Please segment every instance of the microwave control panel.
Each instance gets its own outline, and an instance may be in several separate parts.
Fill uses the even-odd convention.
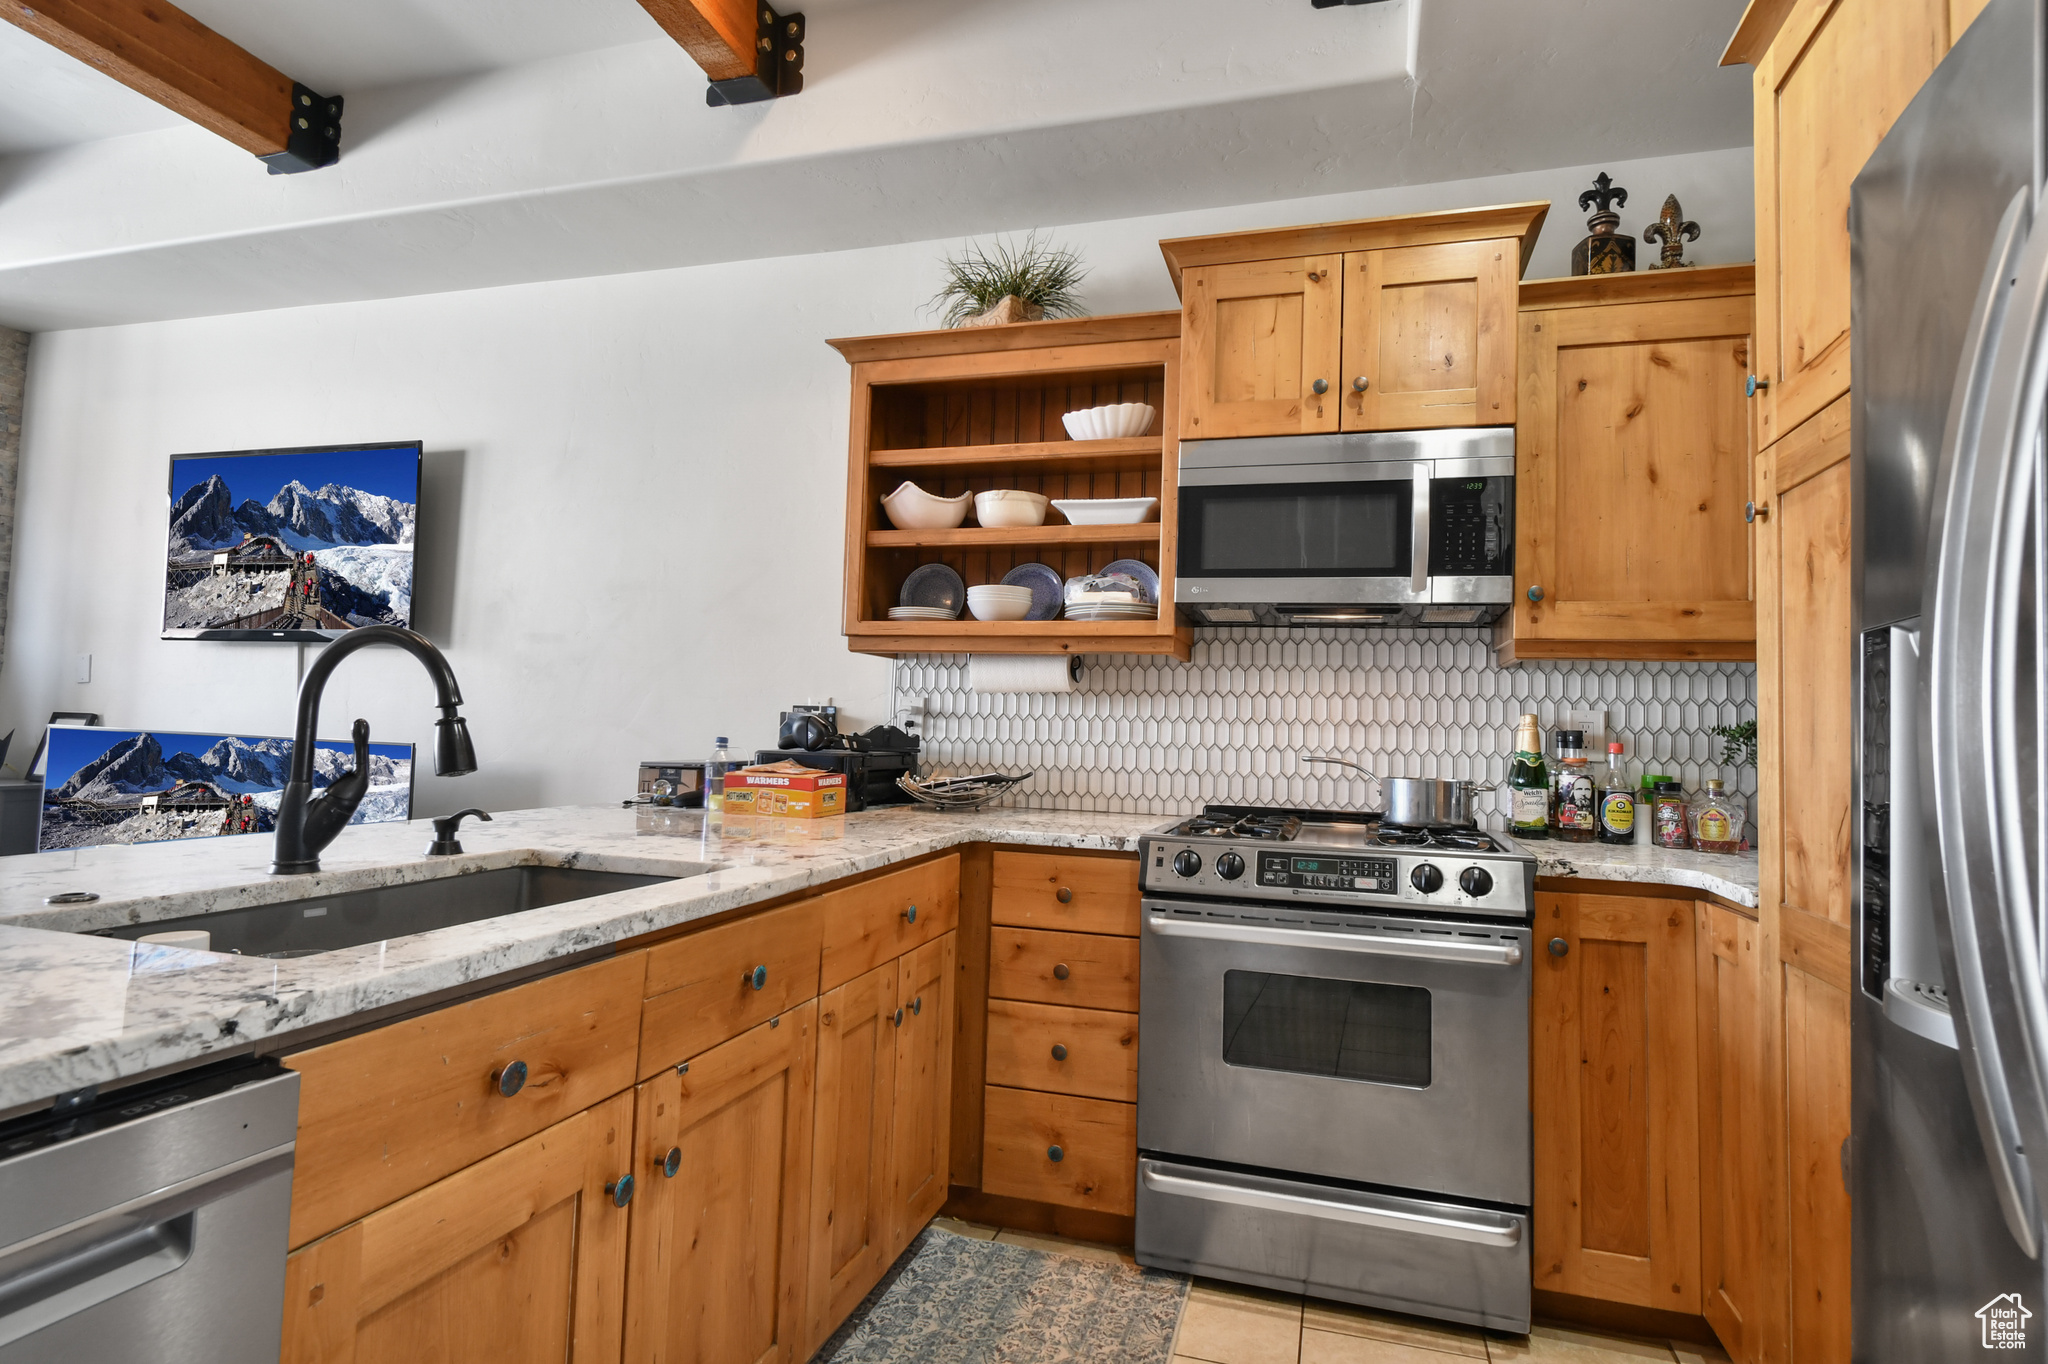
[[[1440,478],[1431,481],[1430,536],[1429,557],[1431,574],[1454,576],[1496,576],[1512,574],[1513,514],[1513,478],[1498,477]]]

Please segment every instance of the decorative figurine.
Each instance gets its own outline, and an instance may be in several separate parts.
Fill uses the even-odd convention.
[[[1608,174],[1603,171],[1594,180],[1594,188],[1579,195],[1579,207],[1584,211],[1598,204],[1598,210],[1588,218],[1589,236],[1575,246],[1572,255],[1572,274],[1579,275],[1632,272],[1635,268],[1635,241],[1631,235],[1616,235],[1615,230],[1620,221],[1619,214],[1611,211],[1610,203],[1626,207],[1627,190],[1613,185]]]
[[[1694,263],[1681,259],[1683,249],[1682,242],[1697,241],[1700,235],[1700,227],[1696,222],[1685,220],[1679,202],[1674,195],[1667,195],[1658,220],[1644,229],[1643,237],[1646,242],[1661,242],[1660,261],[1647,267],[1651,270],[1691,267]]]

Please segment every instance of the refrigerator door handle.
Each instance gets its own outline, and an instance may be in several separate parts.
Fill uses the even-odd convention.
[[[2016,421],[2021,352],[2035,352],[2035,336],[2014,330],[2030,313],[2023,300],[2048,282],[2048,231],[2027,242],[2028,193],[2020,191],[2008,207],[1984,273],[1958,373],[1935,495],[1923,609],[1924,649],[1919,710],[1925,837],[1938,865],[1928,878],[1950,979],[1958,1050],[2000,1209],[2013,1238],[2030,1258],[2040,1258],[2041,1215],[2026,1147],[2048,1152],[2048,1136],[2029,1025],[2008,965],[2011,943],[2000,909],[1995,800],[1998,733],[1988,604],[1993,598],[1994,542],[2002,521],[1993,489],[2007,472],[2011,422]],[[2030,268],[2037,283],[2031,291],[2021,286]]]

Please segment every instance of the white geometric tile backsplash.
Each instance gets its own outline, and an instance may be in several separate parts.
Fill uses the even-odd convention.
[[[1632,782],[1648,760],[1694,789],[1708,777],[1722,777],[1753,806],[1755,772],[1718,762],[1723,744],[1708,731],[1755,715],[1755,668],[1749,663],[1537,663],[1498,667],[1482,632],[1450,630],[1310,630],[1200,629],[1190,662],[1134,655],[1090,655],[1075,692],[1059,694],[976,694],[969,690],[967,655],[906,656],[893,671],[894,707],[925,699],[923,766],[928,773],[1029,769],[1037,774],[1005,802],[1016,806],[1178,816],[1205,803],[1280,803],[1329,808],[1376,808],[1379,793],[1363,777],[1299,761],[1312,752],[1340,755],[1387,775],[1490,781],[1505,777],[1518,715],[1538,714],[1548,743],[1556,721],[1566,710],[1605,710],[1609,737],[1623,740]],[[1505,817],[1505,794],[1480,796],[1481,823],[1498,828]]]

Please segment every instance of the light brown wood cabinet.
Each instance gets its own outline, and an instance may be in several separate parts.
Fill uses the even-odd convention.
[[[957,934],[950,933],[900,958],[897,985],[895,1095],[890,1142],[891,1201],[890,1260],[894,1259],[946,1202],[950,1171],[951,1069],[954,1035]]]
[[[1522,205],[1170,240],[1160,244],[1182,299],[1183,396],[1178,434],[1184,439],[1505,424],[1515,421],[1514,322],[1517,283],[1548,204]]]
[[[1534,1282],[1535,1288],[1694,1315],[1700,1312],[1700,1194],[1693,904],[1683,899],[1538,892],[1535,931],[1538,947],[1533,986],[1531,1098],[1535,1148]]]
[[[1756,918],[1707,900],[1695,903],[1698,1023],[1702,1314],[1734,1358],[1754,1359],[1774,1301],[1763,1257],[1752,1251],[1772,1237],[1766,1192],[1776,1160],[1762,1118],[1768,1100],[1761,991],[1765,980]]]
[[[448,1359],[594,1364],[619,1361],[629,1213],[612,1194],[629,1172],[634,1099],[621,1094],[522,1140],[290,1254],[287,1267],[282,1361],[287,1364],[370,1364],[374,1361]]]
[[[1754,270],[1745,265],[1532,282],[1521,289],[1517,441],[1516,590],[1513,611],[1496,626],[1496,650],[1503,663],[1540,658],[1754,658],[1756,623],[1746,505],[1750,499],[1751,452],[1745,382],[1749,369]]]
[[[626,1282],[625,1358],[679,1364],[762,1364],[807,1358],[804,1312],[818,1004],[810,1000],[645,1081],[637,1087],[632,1167],[637,1181]]]

